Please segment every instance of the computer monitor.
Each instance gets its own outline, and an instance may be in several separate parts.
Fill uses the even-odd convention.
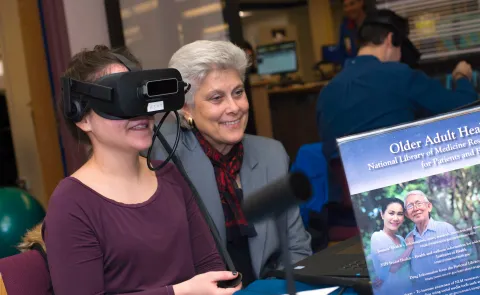
[[[290,41],[286,42],[258,46],[256,54],[257,58],[257,70],[259,75],[278,75],[276,74],[284,75],[289,73],[293,73],[298,71],[298,63],[296,49],[296,42]]]
[[[328,63],[340,65],[344,64],[343,63],[344,58],[342,52],[339,47],[338,44],[330,44],[332,45],[328,45],[322,46],[321,50],[323,61],[323,62]]]

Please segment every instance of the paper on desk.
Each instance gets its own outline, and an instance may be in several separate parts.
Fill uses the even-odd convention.
[[[327,295],[338,289],[340,287],[328,287],[330,288],[325,288],[313,290],[298,292],[295,294],[300,295]],[[284,295],[289,295],[287,294],[281,294]]]

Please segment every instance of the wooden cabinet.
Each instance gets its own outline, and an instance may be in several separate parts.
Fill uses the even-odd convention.
[[[251,87],[252,99],[257,135],[273,138],[279,140],[285,147],[292,161],[301,145],[320,141],[316,123],[316,107],[318,96],[321,90],[328,82],[317,82],[291,86],[270,88],[268,83],[264,82],[252,83]]]

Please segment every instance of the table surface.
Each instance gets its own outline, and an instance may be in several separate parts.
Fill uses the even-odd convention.
[[[292,93],[311,92],[317,94],[324,86],[328,84],[329,81],[322,81],[318,82],[312,82],[303,84],[298,84],[292,85],[285,87],[274,87],[268,90],[269,95],[270,94],[281,94]]]
[[[254,282],[244,289],[235,293],[235,295],[278,295],[287,294],[286,285],[286,281],[279,279],[266,279],[264,280],[258,280]],[[317,286],[306,284],[300,282],[296,282],[296,293],[303,291],[314,290],[316,289],[332,287],[333,286]],[[341,295],[356,295],[359,294],[352,289],[348,287]],[[338,294],[341,288],[341,287],[332,293],[333,294]]]

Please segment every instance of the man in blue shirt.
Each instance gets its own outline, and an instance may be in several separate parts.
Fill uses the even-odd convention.
[[[472,74],[471,66],[465,62],[460,62],[453,72],[453,77],[456,81],[456,87],[454,91],[447,90],[440,82],[400,62],[403,52],[414,47],[408,39],[408,21],[389,10],[379,10],[367,16],[359,32],[359,41],[360,47],[358,56],[347,61],[345,67],[320,93],[317,104],[317,127],[324,145],[324,153],[328,161],[338,156],[336,139],[343,136],[364,132],[408,122],[424,117],[447,112],[476,100],[478,95],[470,82]],[[378,20],[388,20],[386,24],[379,24]]]
[[[344,14],[345,16],[340,26],[339,46],[338,46],[341,58],[342,65],[349,58],[355,57],[358,51],[357,32],[359,28],[366,16],[365,9],[364,0],[342,0]]]
[[[463,231],[460,236],[453,225],[446,222],[435,220],[431,217],[431,212],[433,208],[432,204],[424,193],[418,190],[414,190],[407,193],[405,197],[405,214],[415,225],[411,232],[406,237],[413,236],[414,241],[413,250],[410,257],[411,277],[415,289],[428,288],[451,283],[458,279],[477,276],[480,272],[478,269],[470,270],[466,274],[467,266],[459,267],[468,261],[472,261],[476,258],[474,254],[474,246],[465,244],[466,241],[470,241],[468,236],[473,230]],[[431,280],[432,275],[425,275],[437,272],[435,275],[444,275],[444,277],[433,280]],[[455,275],[445,275],[449,272],[461,271]],[[445,254],[442,258],[441,254]]]

